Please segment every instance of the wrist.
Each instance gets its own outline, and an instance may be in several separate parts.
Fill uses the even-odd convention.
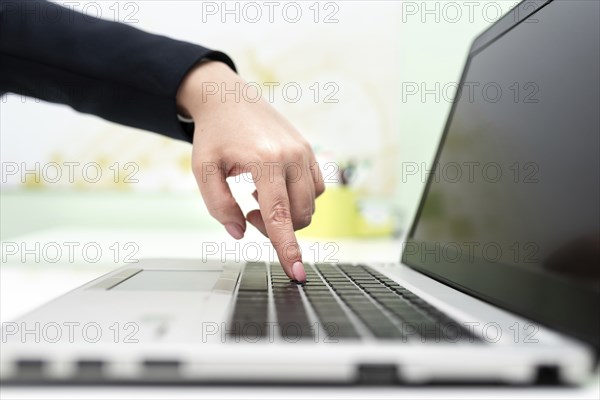
[[[195,115],[199,115],[209,104],[212,98],[219,98],[212,93],[209,96],[206,92],[208,88],[214,90],[215,83],[219,88],[222,83],[237,79],[239,79],[236,74],[227,64],[217,61],[207,60],[201,62],[192,68],[185,76],[178,90],[176,97],[178,112],[181,116],[194,119]]]

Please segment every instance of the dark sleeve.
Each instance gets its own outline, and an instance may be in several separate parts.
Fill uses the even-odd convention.
[[[176,93],[183,78],[192,67],[204,58],[225,62],[234,70],[234,64],[227,55],[193,44],[145,32],[124,24],[93,18],[43,0],[0,0],[0,92],[13,92],[52,102],[66,104],[78,111],[93,114],[114,122],[159,133],[177,139],[192,142],[192,129],[178,120],[176,105]]]

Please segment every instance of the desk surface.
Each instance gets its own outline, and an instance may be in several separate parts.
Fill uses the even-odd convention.
[[[26,312],[84,283],[121,265],[128,255],[135,259],[153,257],[201,258],[208,253],[213,257],[226,257],[230,260],[246,254],[264,259],[272,257],[265,238],[253,233],[237,244],[222,232],[181,230],[177,231],[143,230],[89,230],[64,228],[37,232],[4,240],[3,252],[8,243],[30,249],[39,248],[38,254],[40,262],[36,262],[35,255],[30,255],[22,262],[20,253],[13,255],[5,254],[0,272],[0,318],[2,322],[11,321]],[[315,387],[311,388],[261,387],[150,387],[50,387],[25,388],[1,387],[0,398],[30,399],[45,398],[68,399],[98,398],[169,399],[214,398],[287,398],[291,399],[310,398],[412,398],[419,399],[458,398],[462,399],[523,398],[555,399],[562,398],[599,399],[600,395],[600,380],[597,375],[583,388],[553,388],[435,387],[423,388]],[[358,261],[395,262],[399,257],[401,244],[396,240],[352,240],[318,241],[301,239],[305,259],[310,262],[327,257],[332,261]],[[101,249],[102,255],[97,262],[93,253],[85,257],[80,250],[88,243],[90,249]],[[64,254],[54,262],[47,262],[57,258],[57,248]],[[74,250],[70,256],[67,243],[76,243],[70,245]]]

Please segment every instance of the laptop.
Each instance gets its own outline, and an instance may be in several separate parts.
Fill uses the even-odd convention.
[[[433,165],[424,176],[427,181],[420,205],[402,245],[399,263],[306,263],[307,282],[302,285],[289,281],[276,261],[228,263],[187,259],[149,259],[126,265],[54,300],[3,328],[0,377],[3,383],[116,383],[151,384],[258,383],[405,384],[494,382],[525,385],[537,383],[581,384],[595,371],[600,344],[599,193],[600,1],[524,1],[474,40]]]

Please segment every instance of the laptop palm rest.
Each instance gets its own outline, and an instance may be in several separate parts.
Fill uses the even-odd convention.
[[[131,291],[211,291],[217,282],[222,273],[222,270],[211,271],[161,270],[142,270],[142,271],[110,288],[110,290]]]

